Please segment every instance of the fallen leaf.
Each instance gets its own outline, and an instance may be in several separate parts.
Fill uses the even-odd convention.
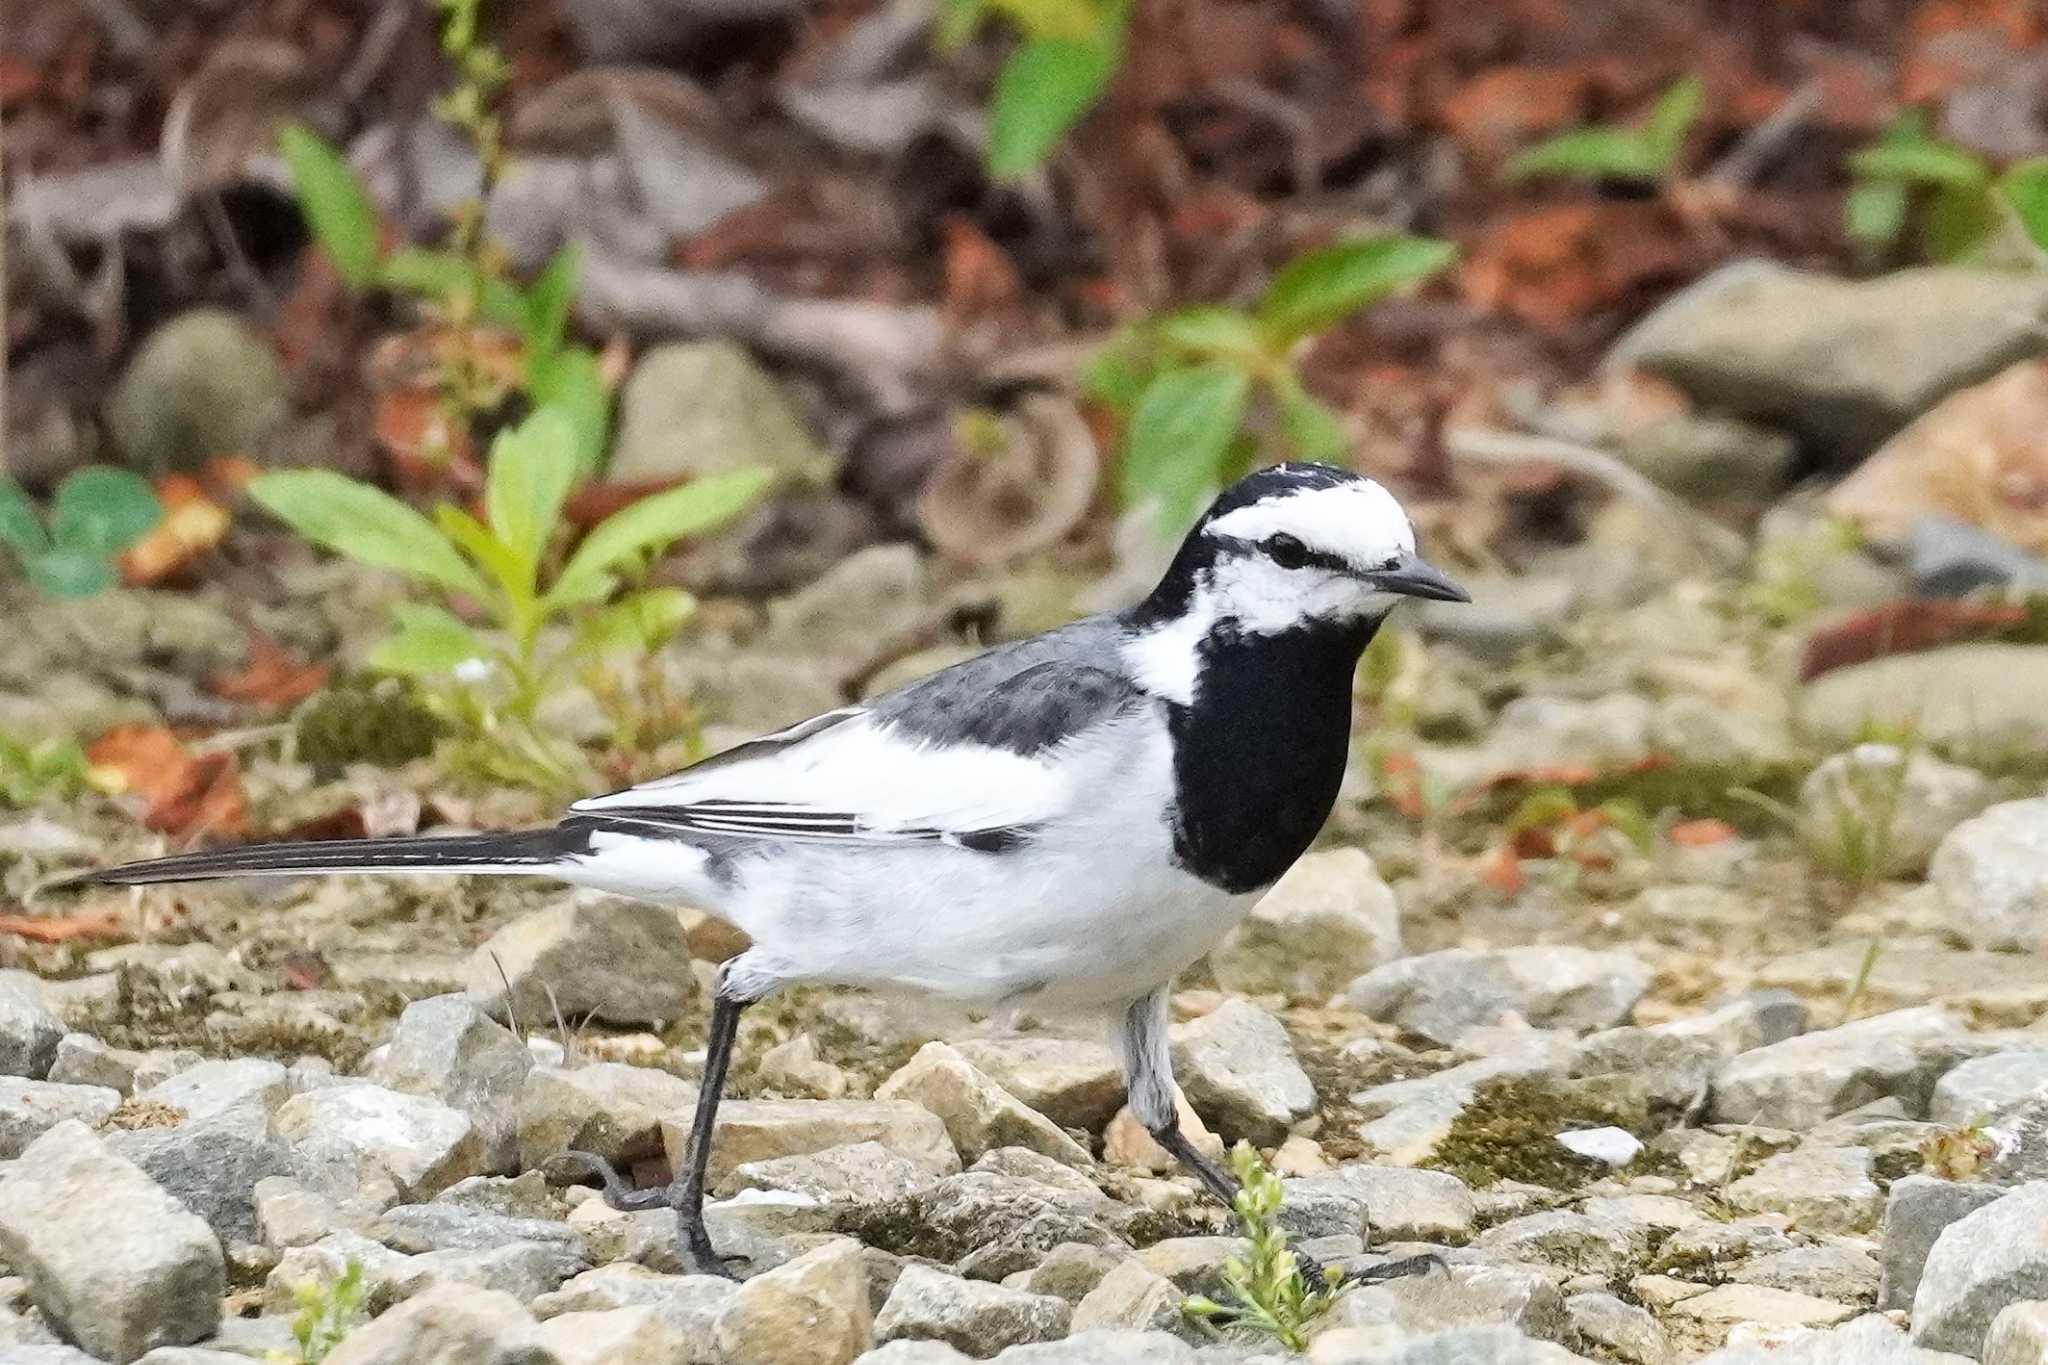
[[[142,800],[142,821],[147,828],[188,840],[205,836],[241,834],[245,828],[246,808],[233,755],[226,753],[195,755],[165,727],[138,724],[118,727],[97,738],[86,750],[95,782],[113,793],[134,795]]]
[[[1478,880],[1504,897],[1511,898],[1520,895],[1527,883],[1514,846],[1504,843],[1482,857],[1477,873]]]
[[[210,497],[200,481],[188,475],[169,475],[157,481],[156,492],[165,512],[158,524],[120,556],[119,565],[123,581],[130,586],[150,586],[162,583],[186,569],[198,556],[217,546],[224,538],[232,521],[230,511]]]
[[[1688,848],[1712,846],[1734,839],[1738,833],[1732,825],[1718,819],[1702,818],[1675,823],[1667,832],[1667,840],[1675,846]]]
[[[87,912],[65,916],[0,915],[0,934],[45,943],[53,943],[82,938],[123,939],[130,937],[124,917],[116,907],[108,905]]]
[[[243,662],[236,670],[216,674],[206,680],[207,690],[224,699],[273,706],[287,706],[303,700],[323,688],[331,672],[330,665],[299,662],[261,632],[250,635]]]
[[[1912,653],[1959,641],[1984,637],[2024,624],[2028,614],[2021,605],[1981,603],[1958,599],[1902,599],[1859,612],[1814,631],[1803,645],[1799,680],[1808,681],[1836,669],[1896,654]]]

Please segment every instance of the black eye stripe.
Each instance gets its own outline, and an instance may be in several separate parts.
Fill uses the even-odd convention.
[[[1338,573],[1357,573],[1357,568],[1341,555],[1302,546],[1302,558],[1290,567],[1315,567]],[[1221,550],[1232,553],[1269,559],[1275,558],[1269,547],[1273,536],[1260,541],[1231,536],[1214,536],[1213,540]]]

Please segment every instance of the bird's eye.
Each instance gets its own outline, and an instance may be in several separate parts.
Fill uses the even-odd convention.
[[[1307,565],[1309,554],[1307,547],[1298,538],[1286,533],[1276,533],[1266,538],[1261,544],[1262,551],[1275,563],[1284,569],[1297,569]]]

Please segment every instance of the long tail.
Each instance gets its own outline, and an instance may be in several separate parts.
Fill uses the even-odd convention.
[[[508,875],[553,875],[575,856],[589,851],[589,832],[572,826],[511,832],[261,844],[145,860],[81,874],[61,885],[158,883],[249,876],[291,876],[339,873],[476,873]]]

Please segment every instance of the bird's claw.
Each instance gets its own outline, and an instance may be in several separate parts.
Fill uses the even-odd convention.
[[[1334,1289],[1382,1283],[1446,1268],[1446,1263],[1437,1255],[1428,1253],[1370,1266],[1340,1271],[1333,1280],[1324,1266],[1314,1258],[1296,1250],[1295,1257],[1297,1272],[1306,1286],[1312,1289],[1328,1287]]]
[[[668,1191],[664,1188],[643,1189],[632,1186],[623,1178],[610,1160],[596,1153],[570,1149],[558,1155],[553,1164],[558,1168],[573,1170],[580,1174],[597,1176],[602,1183],[602,1196],[609,1207],[620,1212],[639,1212],[668,1206]]]

